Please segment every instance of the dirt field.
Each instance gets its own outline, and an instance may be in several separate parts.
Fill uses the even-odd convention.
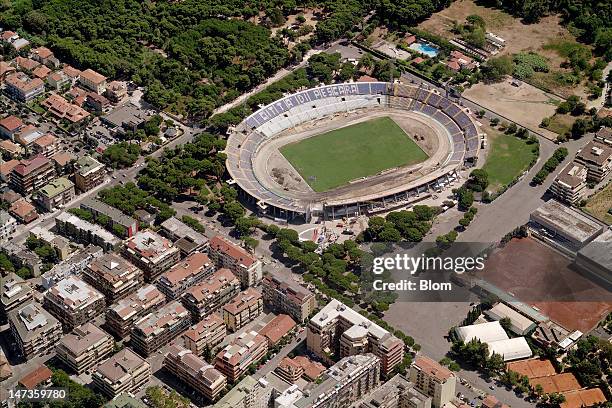
[[[513,294],[522,301],[536,307],[543,313],[569,330],[579,330],[586,333],[612,310],[612,294],[594,283],[572,268],[571,261],[554,250],[530,238],[513,240],[504,248],[493,254],[487,262],[486,268],[480,276],[491,283]]]
[[[527,129],[540,133],[552,140],[556,140],[557,134],[545,129],[540,129],[539,126],[543,118],[553,115],[555,111],[558,98],[528,84],[524,83],[517,87],[512,85],[509,80],[500,83],[487,85],[480,83],[473,86],[463,92],[463,96],[491,110],[516,122]]]
[[[608,213],[609,209],[612,208],[612,182],[604,189],[590,198],[589,198],[585,207],[586,211],[607,224],[612,226],[612,214]]]

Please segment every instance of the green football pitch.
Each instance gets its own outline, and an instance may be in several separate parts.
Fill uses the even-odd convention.
[[[346,184],[350,181],[363,177],[371,176],[387,169],[422,162],[428,158],[427,154],[389,117],[382,117],[342,128],[325,133],[297,142],[286,145],[280,148],[281,153],[299,173],[315,192],[326,191]]]

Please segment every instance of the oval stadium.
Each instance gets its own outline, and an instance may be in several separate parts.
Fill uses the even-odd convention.
[[[317,87],[292,94],[259,109],[232,130],[228,138],[226,150],[230,184],[238,185],[243,196],[255,204],[260,215],[287,220],[306,221],[368,215],[408,206],[430,196],[432,192],[441,190],[457,179],[459,170],[467,163],[473,162],[478,157],[479,135],[476,124],[463,108],[437,92],[415,85],[380,82],[358,82]]]

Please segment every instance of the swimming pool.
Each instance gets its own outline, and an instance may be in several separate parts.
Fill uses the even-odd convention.
[[[408,47],[422,54],[426,55],[430,57],[434,57],[439,53],[439,49],[430,45],[424,43],[416,42],[412,44]]]

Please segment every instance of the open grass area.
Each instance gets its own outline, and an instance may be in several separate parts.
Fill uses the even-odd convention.
[[[609,225],[612,225],[612,215],[608,212],[612,207],[612,184],[608,184],[607,187],[602,190],[587,200],[587,204],[583,209],[595,217]]]
[[[567,114],[560,114],[556,113],[551,117],[549,126],[546,128],[549,130],[560,135],[562,135],[570,131],[574,122],[577,118]]]
[[[487,132],[490,148],[485,165],[483,169],[487,171],[490,184],[488,188],[489,192],[494,192],[513,181],[517,177],[528,168],[530,163],[537,156],[532,150],[534,145],[529,145],[526,141],[518,138],[512,135],[507,135],[495,130]]]
[[[390,117],[382,117],[335,130],[284,146],[279,150],[283,155],[299,173],[315,192],[319,192],[338,187],[358,178],[370,176],[390,168],[399,167],[424,161],[428,156]]]

